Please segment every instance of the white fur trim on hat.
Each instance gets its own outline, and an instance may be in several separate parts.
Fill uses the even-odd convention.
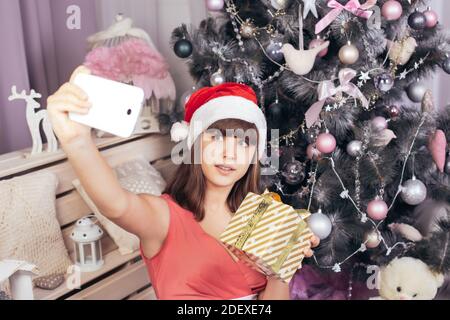
[[[255,124],[259,134],[258,154],[260,160],[265,152],[267,132],[267,125],[265,117],[258,105],[247,99],[239,96],[222,96],[209,101],[196,110],[193,115],[189,125],[189,133],[187,137],[187,144],[190,149],[199,135],[217,121],[225,119],[238,119]]]

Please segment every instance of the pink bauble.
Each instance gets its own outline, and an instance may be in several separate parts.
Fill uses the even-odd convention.
[[[224,0],[206,0],[206,6],[209,11],[220,11],[223,9],[224,5]]]
[[[321,153],[326,154],[330,153],[334,151],[336,147],[336,140],[332,134],[328,133],[321,133],[317,138],[316,143],[316,147]]]
[[[311,160],[318,160],[320,159],[322,155],[320,151],[312,144],[311,144],[309,145],[308,145],[306,153],[307,154],[307,158]]]
[[[371,122],[373,128],[378,131],[381,131],[387,128],[388,126],[387,120],[383,117],[380,116],[373,118]]]
[[[386,20],[391,21],[396,20],[400,18],[403,12],[402,6],[398,1],[392,0],[388,0],[383,6],[381,11],[382,15]]]
[[[325,42],[323,39],[314,39],[310,42],[309,47],[309,49],[313,49],[321,45]],[[328,47],[323,50],[319,52],[318,56],[320,57],[324,57],[328,52]]]
[[[388,211],[388,207],[386,203],[383,200],[379,199],[375,199],[368,203],[367,209],[367,213],[370,218],[374,220],[384,220],[387,216]]]
[[[430,9],[428,9],[428,10],[424,12],[424,14],[426,18],[426,27],[430,28],[434,28],[437,24],[438,22],[438,16],[436,12]]]

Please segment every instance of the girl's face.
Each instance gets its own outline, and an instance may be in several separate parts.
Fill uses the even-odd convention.
[[[232,131],[227,130],[226,134],[222,134],[221,130],[213,129],[209,129],[202,134],[201,139],[202,156],[201,167],[204,175],[207,181],[217,187],[231,187],[246,174],[251,164],[256,162],[257,144],[257,135],[255,130],[250,129],[244,132],[243,130]]]

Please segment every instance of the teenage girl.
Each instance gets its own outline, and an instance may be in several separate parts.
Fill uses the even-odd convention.
[[[180,166],[162,196],[131,193],[121,187],[111,168],[99,152],[91,137],[91,128],[69,120],[68,112],[86,114],[91,106],[87,95],[72,82],[78,73],[91,73],[86,67],[79,67],[74,72],[70,81],[61,86],[58,91],[48,98],[48,112],[56,135],[82,185],[102,214],[122,228],[138,236],[140,240],[140,251],[148,269],[149,277],[158,299],[289,299],[289,286],[274,277],[267,277],[233,257],[219,241],[219,237],[248,192],[261,193],[259,186],[260,169],[258,160],[264,152],[267,132],[265,118],[257,104],[256,95],[250,87],[242,84],[228,83],[215,87],[202,89],[193,94],[186,105],[185,123],[175,125],[172,136],[176,135],[185,142],[188,155]],[[318,246],[319,240],[315,235],[310,241],[313,247]],[[235,133],[256,132],[256,137],[249,136]],[[313,254],[309,248],[305,253],[308,258]],[[199,150],[199,156],[195,157],[195,150]]]

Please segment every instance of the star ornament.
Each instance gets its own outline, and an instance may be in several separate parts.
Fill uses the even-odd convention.
[[[365,82],[371,79],[369,75],[369,72],[361,72],[361,74],[359,78],[359,80],[363,81],[364,82]]]
[[[405,69],[400,75],[399,79],[401,80],[406,79],[406,77],[408,73]]]
[[[318,0],[303,0],[304,5],[303,18],[306,19],[306,18],[310,12],[314,15],[314,17],[318,18],[318,15],[316,5],[316,1]]]

